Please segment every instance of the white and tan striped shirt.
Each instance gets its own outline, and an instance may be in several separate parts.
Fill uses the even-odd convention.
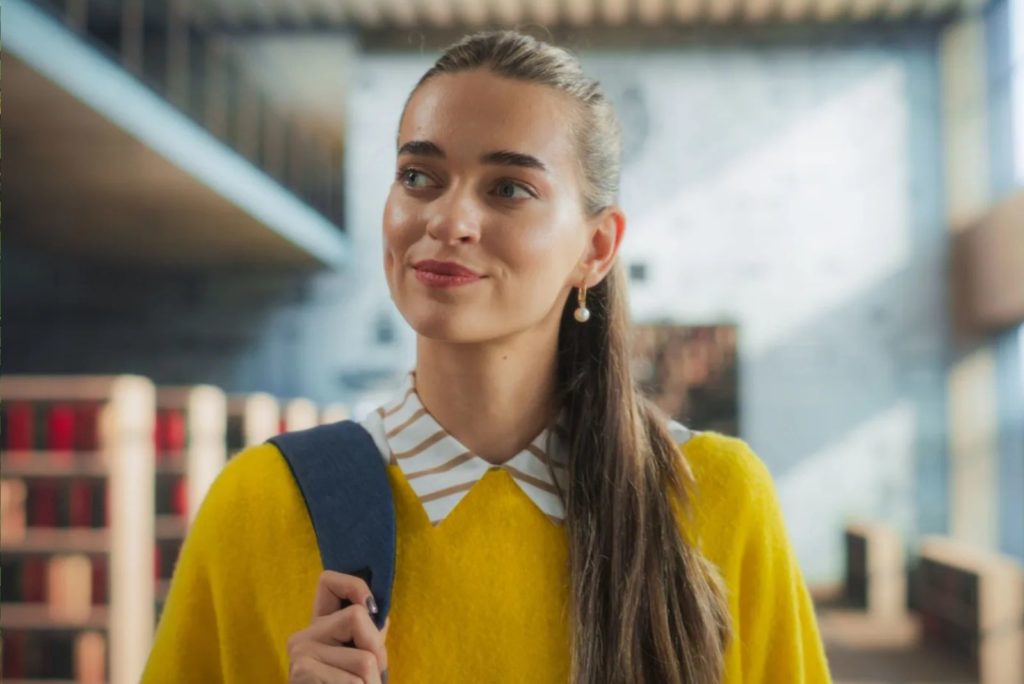
[[[504,468],[523,491],[553,522],[560,524],[564,519],[564,506],[546,463],[551,460],[558,484],[564,490],[566,486],[566,448],[554,430],[546,428],[521,451],[503,464],[495,465],[474,454],[443,428],[422,404],[415,390],[415,371],[410,371],[405,377],[397,395],[359,422],[372,436],[386,463],[399,466],[409,484],[420,500],[432,524],[437,525],[453,510],[473,486],[488,470]],[[670,421],[669,428],[677,443],[683,444],[694,433],[676,421]]]

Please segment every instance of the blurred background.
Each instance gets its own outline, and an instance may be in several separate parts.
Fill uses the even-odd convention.
[[[1022,0],[6,0],[2,3],[3,156],[2,601],[0,605],[4,681],[130,682],[141,672],[182,538],[210,482],[233,452],[278,432],[365,414],[387,396],[414,360],[414,336],[390,301],[381,266],[381,213],[393,170],[398,114],[413,84],[445,45],[472,29],[515,26],[574,50],[612,96],[624,126],[623,204],[630,222],[621,256],[630,278],[638,380],[659,405],[693,428],[738,434],[753,446],[774,475],[791,539],[813,594],[836,682],[1024,684],[1024,25]]]

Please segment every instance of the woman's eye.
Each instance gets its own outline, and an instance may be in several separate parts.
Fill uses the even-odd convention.
[[[503,181],[498,184],[496,188],[496,192],[498,196],[507,199],[528,199],[532,197],[532,193],[520,184],[509,181]],[[521,194],[516,195],[517,192]]]
[[[430,180],[428,176],[416,169],[404,169],[399,173],[400,179],[407,187],[418,188],[428,187]]]

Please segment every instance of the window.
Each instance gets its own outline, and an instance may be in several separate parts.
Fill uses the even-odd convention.
[[[1024,396],[1024,324],[1021,324],[1018,330],[1018,349],[1020,357],[1019,360],[1021,391],[1022,396]]]
[[[375,329],[375,339],[378,344],[385,345],[392,344],[395,340],[395,330],[394,323],[391,316],[388,312],[381,312],[377,317]]]
[[[642,262],[634,262],[629,265],[629,277],[632,282],[645,282],[647,279],[647,264]]]
[[[1010,50],[1011,64],[1014,153],[1014,177],[1017,185],[1024,185],[1024,0],[1010,0],[1010,10],[1011,24],[1010,31],[1011,46]]]

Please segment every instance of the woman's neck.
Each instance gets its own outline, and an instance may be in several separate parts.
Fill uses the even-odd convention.
[[[473,453],[497,466],[512,458],[550,424],[555,415],[556,348],[554,344],[538,344],[526,335],[511,341],[476,345],[458,345],[419,337],[417,345],[416,390],[423,405],[443,428]]]

